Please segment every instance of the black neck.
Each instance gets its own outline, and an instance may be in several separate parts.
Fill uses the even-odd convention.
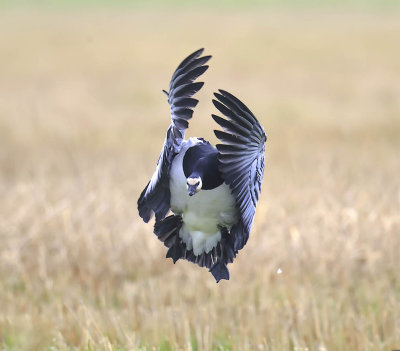
[[[189,148],[186,152],[183,161],[183,168],[186,178],[195,178],[200,177],[202,181],[202,189],[207,190],[214,189],[223,183],[223,180],[218,169],[218,158],[217,160],[218,151],[208,143],[202,143]]]

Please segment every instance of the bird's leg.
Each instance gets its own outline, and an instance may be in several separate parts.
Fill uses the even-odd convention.
[[[176,238],[174,243],[168,250],[166,255],[166,259],[167,258],[171,257],[175,265],[176,261],[183,257],[184,257],[185,248],[184,247],[179,236],[179,231],[176,235]]]
[[[213,275],[216,280],[217,284],[221,279],[223,279],[229,280],[230,275],[225,260],[225,246],[227,242],[225,237],[227,229],[225,228],[220,228],[221,234],[221,239],[220,244],[221,252],[219,256],[213,266],[209,270]]]

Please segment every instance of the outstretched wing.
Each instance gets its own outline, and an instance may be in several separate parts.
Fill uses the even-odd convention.
[[[212,114],[213,119],[222,127],[224,131],[214,130],[215,134],[222,144],[217,144],[219,164],[219,168],[222,174],[223,179],[230,187],[231,191],[235,198],[240,217],[238,223],[231,228],[231,234],[234,241],[234,250],[238,252],[247,242],[253,221],[254,215],[260,192],[264,171],[265,146],[266,138],[264,130],[252,112],[239,100],[231,94],[220,89],[219,92],[214,94],[218,100],[213,100],[215,107],[227,118],[225,119]]]
[[[209,67],[205,64],[212,56],[206,56],[200,57],[204,49],[200,49],[184,59],[175,71],[172,77],[169,88],[169,92],[164,91],[168,97],[168,102],[170,106],[171,118],[171,124],[167,131],[165,142],[158,161],[156,169],[151,179],[141,194],[138,200],[138,208],[139,214],[145,222],[149,221],[155,212],[156,221],[163,219],[169,211],[170,207],[169,173],[173,159],[180,150],[185,131],[188,127],[188,120],[192,118],[193,113],[193,109],[199,101],[191,97],[202,88],[204,82],[194,82],[199,76],[205,72]]]

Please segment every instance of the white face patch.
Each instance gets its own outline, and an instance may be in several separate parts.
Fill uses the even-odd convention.
[[[196,177],[198,178],[187,178],[187,189],[189,185],[193,186],[197,184],[199,185],[196,187],[196,193],[201,190],[202,186],[202,182],[200,177]]]

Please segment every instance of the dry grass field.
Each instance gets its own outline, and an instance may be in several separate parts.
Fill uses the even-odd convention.
[[[4,8],[0,13],[0,350],[218,350],[369,351],[400,349],[400,12],[383,10],[306,9],[229,9],[193,8],[165,10],[116,7],[75,10]],[[167,88],[170,77],[180,60],[200,46],[213,55],[189,134],[207,137],[214,143],[211,95],[218,88],[228,89],[247,103],[262,123],[268,135],[264,183],[251,238],[231,267],[231,280],[216,284],[209,272],[185,261],[175,264],[165,258],[166,250],[138,216],[136,206],[138,195],[152,174],[169,121],[168,106],[160,89]]]

